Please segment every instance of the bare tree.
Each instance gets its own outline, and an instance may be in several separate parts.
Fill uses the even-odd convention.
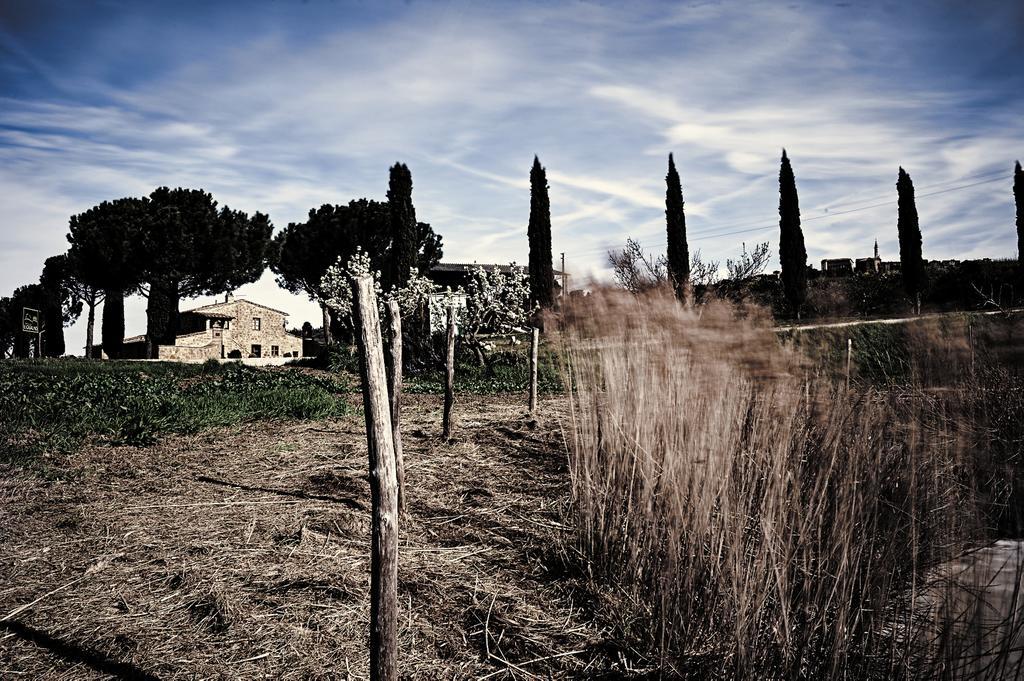
[[[692,287],[707,287],[715,284],[718,280],[718,273],[720,265],[719,261],[703,261],[701,250],[696,250],[691,257],[690,272],[690,282]]]
[[[638,293],[658,287],[667,282],[667,262],[664,256],[655,256],[644,252],[640,242],[632,238],[627,238],[625,247],[618,250],[612,250],[608,252],[608,261],[613,270],[616,281],[623,287],[633,293]]]
[[[767,266],[771,256],[768,243],[764,242],[756,245],[752,251],[748,251],[744,242],[741,253],[737,260],[727,259],[726,263],[727,277],[715,284],[715,291],[717,295],[734,300],[745,298],[748,293],[751,280],[763,273]]]
[[[1000,285],[998,294],[996,294],[994,285],[990,286],[990,290],[988,294],[984,293],[976,284],[972,282],[971,287],[980,298],[982,307],[984,308],[991,307],[1004,316],[1010,316],[1013,310],[1003,304],[1004,297],[1003,296],[1004,284]],[[1013,296],[1012,286],[1010,288],[1010,300],[1012,305]]]
[[[763,273],[767,266],[771,255],[768,242],[763,242],[755,246],[752,252],[748,252],[745,243],[742,244],[742,252],[737,260],[727,259],[726,264],[729,279],[737,282],[746,280]]]

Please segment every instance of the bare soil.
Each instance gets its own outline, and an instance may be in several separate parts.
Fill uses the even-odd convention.
[[[259,423],[170,438],[150,448],[87,446],[72,456],[45,460],[41,466],[0,469],[0,678],[279,679],[364,678],[368,676],[369,497],[365,433],[361,415],[332,421]],[[400,660],[403,677],[422,679],[619,677],[621,656],[592,615],[587,587],[563,549],[568,484],[558,400],[542,400],[542,418],[535,422],[524,412],[522,396],[464,398],[457,403],[458,429],[452,443],[440,441],[440,397],[408,396],[404,416],[409,515],[402,523],[400,553]]]

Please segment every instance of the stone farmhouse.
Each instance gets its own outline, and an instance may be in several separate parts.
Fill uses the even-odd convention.
[[[179,332],[173,345],[158,345],[156,359],[190,362],[201,362],[209,359],[280,358],[302,357],[303,353],[303,339],[286,332],[286,313],[259,303],[227,294],[224,301],[184,311],[179,314]],[[126,358],[146,358],[146,337],[142,335],[124,339],[122,356]]]

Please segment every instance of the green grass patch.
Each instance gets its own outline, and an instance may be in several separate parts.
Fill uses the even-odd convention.
[[[848,341],[852,341],[851,380],[876,386],[917,385],[927,387],[948,386],[991,367],[1024,367],[1024,318],[1017,316],[987,315],[956,313],[896,324],[866,323],[852,326],[818,328],[799,331],[785,330],[778,332],[782,342],[807,356],[815,369],[837,376],[844,376]]]
[[[525,353],[520,351],[504,350],[489,355],[490,368],[481,366],[468,355],[458,358],[455,371],[455,393],[492,394],[529,391],[529,361]],[[555,394],[563,391],[562,377],[558,368],[556,354],[542,347],[538,357],[538,391],[542,394]],[[408,393],[429,394],[440,394],[444,393],[445,375],[444,370],[436,370],[405,378],[404,389]]]
[[[0,363],[0,441],[4,446],[3,458],[14,459],[49,451],[71,451],[90,438],[99,437],[113,444],[150,445],[164,433],[190,433],[249,421],[279,419],[310,419],[342,416],[353,411],[344,396],[352,390],[348,382],[340,378],[312,374],[290,369],[246,367],[240,364],[196,364],[52,360]]]
[[[488,354],[489,367],[481,366],[474,353],[459,342],[456,352],[455,386],[457,392],[467,394],[496,394],[527,391],[529,387],[529,338],[524,336],[516,346],[510,345],[504,337],[493,341],[495,346]],[[290,366],[317,368],[350,377],[354,391],[359,392],[359,364],[358,355],[353,347],[335,345],[315,358],[304,358],[290,362]],[[438,354],[442,348],[437,347],[429,369],[406,373],[404,380],[404,391],[413,394],[443,394],[445,375],[442,358]],[[542,343],[539,350],[538,365],[538,389],[541,394],[553,394],[564,390],[558,364],[558,355]]]

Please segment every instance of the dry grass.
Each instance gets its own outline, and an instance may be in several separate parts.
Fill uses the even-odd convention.
[[[0,616],[43,598],[0,625],[0,677],[63,679],[102,678],[363,678],[367,677],[369,524],[366,447],[360,417],[309,423],[254,424],[171,439],[150,449],[91,447],[37,469],[6,468],[0,475]],[[588,613],[585,601],[556,550],[568,528],[560,522],[567,494],[564,451],[556,420],[530,422],[517,398],[460,399],[458,441],[450,445],[439,442],[439,399],[419,396],[408,400],[405,438],[411,513],[403,525],[400,552],[400,659],[403,676],[422,679],[583,677],[616,672],[618,657]],[[544,411],[557,412],[559,404],[545,400]]]
[[[572,391],[571,489],[579,527],[577,544],[617,608],[603,611],[626,637],[640,642],[649,657],[666,674],[698,678],[907,678],[918,674],[956,676],[947,663],[952,649],[964,650],[953,623],[939,617],[936,571],[982,535],[976,480],[979,435],[969,417],[967,387],[935,393],[920,391],[847,391],[830,380],[815,381],[813,367],[782,348],[766,322],[755,313],[711,305],[696,312],[685,310],[659,292],[643,299],[610,292],[594,295],[567,316],[566,347]]]

